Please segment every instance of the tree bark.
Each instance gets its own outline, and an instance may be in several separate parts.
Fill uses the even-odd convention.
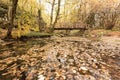
[[[43,19],[41,14],[41,10],[39,8],[38,13],[38,20],[39,26],[39,30],[41,33],[46,25],[45,21]]]
[[[60,9],[61,0],[58,0],[58,7],[56,17],[54,22],[52,26],[53,32],[54,30],[54,28],[56,24],[59,17]]]
[[[50,19],[51,21],[50,20],[50,25],[52,25],[53,19],[53,14],[55,2],[55,0],[53,0],[52,6]]]
[[[40,33],[42,31],[41,24],[41,10],[39,8],[38,13],[38,19],[39,29]]]
[[[14,20],[16,12],[18,0],[12,0],[12,6],[9,7],[8,15],[9,19],[8,17],[9,21],[10,26],[9,24],[7,34],[6,38],[12,38],[12,34],[10,33],[12,33],[12,29],[14,25],[13,22],[14,24]]]

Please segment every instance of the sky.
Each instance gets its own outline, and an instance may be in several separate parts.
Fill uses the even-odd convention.
[[[50,14],[51,12],[52,5],[50,3],[46,2],[45,1],[47,0],[37,0],[38,4],[39,2],[40,1],[41,1],[41,4],[45,6],[45,13]],[[115,1],[116,3],[120,2],[120,0],[104,0],[102,1]],[[64,5],[65,0],[61,0],[61,5]],[[64,6],[61,6],[61,10],[63,7]],[[56,4],[57,2],[59,0],[56,0]],[[102,0],[100,0],[101,2]],[[51,1],[52,3],[52,0]],[[99,0],[98,0],[98,1],[99,1]]]
[[[52,13],[51,12],[52,5],[50,3],[46,2],[44,1],[46,0],[40,0],[42,5],[46,6],[45,7],[46,13],[48,14]],[[64,0],[61,0],[61,5],[65,5],[64,4]],[[56,4],[57,2],[59,0],[56,0]],[[36,1],[39,3],[39,0]],[[60,7],[62,8],[63,6]]]

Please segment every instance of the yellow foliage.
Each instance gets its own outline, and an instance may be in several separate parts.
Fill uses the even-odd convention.
[[[39,6],[36,0],[19,0],[18,5],[20,8],[31,13],[32,14],[38,15],[36,14],[37,12],[37,8],[38,10]]]
[[[29,28],[32,30],[37,32],[38,30],[39,32],[39,26],[37,25],[32,28]]]
[[[20,36],[20,31],[17,29],[13,29],[12,33],[12,37],[16,39],[20,37],[21,35]]]
[[[28,34],[30,31],[30,26],[26,24],[22,26],[20,26],[16,29],[13,29],[12,34],[13,38],[19,38],[24,35]]]

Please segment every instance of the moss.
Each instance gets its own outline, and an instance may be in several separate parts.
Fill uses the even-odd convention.
[[[48,37],[53,35],[49,33],[45,33],[35,32],[31,31],[31,32],[23,36],[30,37],[47,37],[48,35]]]

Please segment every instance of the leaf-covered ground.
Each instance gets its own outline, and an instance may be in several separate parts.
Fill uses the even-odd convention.
[[[22,43],[11,43],[11,45],[8,45],[8,43],[0,46],[2,46],[0,54],[0,80],[120,80],[120,38],[118,37],[102,37],[102,38],[98,40],[85,38],[77,37],[51,37],[51,38],[44,40],[44,44],[43,44],[42,40],[36,40],[41,42],[29,42],[32,43],[32,46],[26,42],[21,44]],[[3,48],[6,47],[7,44],[7,48]],[[15,45],[19,45],[19,47],[17,46]]]

